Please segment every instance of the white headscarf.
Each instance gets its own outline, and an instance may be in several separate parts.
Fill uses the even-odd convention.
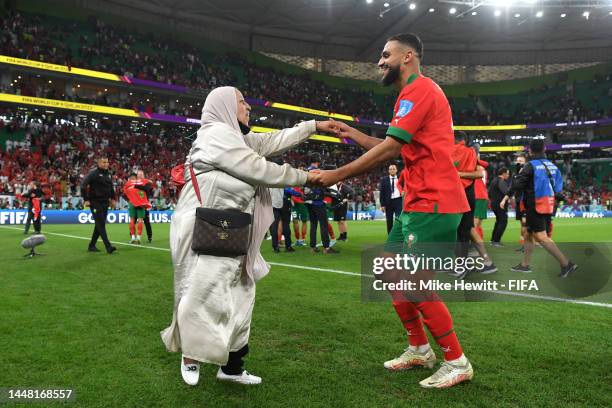
[[[202,111],[201,122],[202,126],[209,124],[221,122],[231,127],[236,131],[240,132],[237,116],[237,111],[236,88],[229,86],[214,88],[206,98]]]
[[[265,276],[270,270],[270,265],[265,261],[260,252],[260,247],[266,233],[273,221],[272,202],[268,188],[259,185],[256,189],[251,240],[244,265],[247,273],[254,281],[257,281]],[[214,88],[206,98],[202,111],[201,121],[203,126],[221,122],[229,126],[233,129],[242,134],[237,117],[237,104],[236,93],[237,89],[229,86]]]

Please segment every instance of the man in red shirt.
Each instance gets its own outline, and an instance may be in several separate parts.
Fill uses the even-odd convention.
[[[450,106],[441,88],[432,80],[421,75],[420,66],[423,50],[421,40],[413,34],[401,34],[389,38],[383,49],[378,65],[382,72],[382,83],[387,86],[394,85],[400,92],[394,108],[394,115],[384,140],[368,136],[344,124],[340,125],[339,136],[350,138],[369,151],[358,159],[338,169],[320,172],[320,182],[327,186],[342,180],[359,175],[391,161],[401,154],[406,170],[405,190],[403,211],[388,237],[388,243],[400,242],[410,246],[413,242],[430,243],[456,243],[456,232],[463,213],[470,209],[457,171],[451,158],[454,144],[453,124]],[[409,346],[401,356],[384,364],[388,370],[402,370],[420,366],[434,367],[436,357],[429,344],[423,325],[427,326],[433,337],[443,350],[445,360],[439,370],[428,378],[420,382],[421,386],[428,388],[445,388],[473,378],[473,369],[463,352],[453,328],[451,316],[445,305],[434,293],[430,301],[394,300],[393,304],[409,336]]]
[[[460,180],[466,196],[470,209],[464,213],[457,230],[457,241],[456,256],[467,257],[471,237],[470,232],[474,225],[474,216],[473,209],[475,206],[474,181],[473,173],[477,173],[477,160],[475,151],[471,148],[466,146],[467,136],[464,132],[459,131],[455,133],[455,143],[452,155],[453,163],[459,172]]]
[[[456,167],[470,207],[470,211],[464,213],[457,231],[457,242],[456,255],[460,257],[467,257],[470,241],[473,241],[477,251],[482,258],[483,264],[454,275],[463,280],[469,272],[477,272],[483,274],[490,274],[496,272],[497,268],[493,263],[486,251],[483,240],[476,232],[474,227],[475,223],[476,196],[475,192],[476,188],[476,181],[481,181],[484,176],[484,169],[478,166],[478,160],[475,148],[466,146],[467,136],[465,132],[459,131],[454,133],[456,142],[453,154],[453,160]]]
[[[489,198],[487,188],[487,174],[486,169],[489,165],[488,162],[484,161],[479,158],[478,163],[478,169],[483,171],[483,177],[475,179],[475,192],[476,204],[474,212],[474,226],[477,233],[482,240],[484,237],[482,226],[482,220],[487,219],[487,214]]]
[[[308,211],[304,203],[304,193],[303,188],[299,187],[294,187],[294,190],[303,195],[301,196],[293,196],[291,197],[293,204],[292,213],[293,223],[296,241],[296,246],[305,246],[305,240],[307,232],[308,215]],[[302,224],[301,231],[299,225],[300,221]],[[304,166],[300,166],[300,169],[304,169]]]
[[[145,185],[145,180],[138,180],[136,174],[132,173],[123,188],[123,193],[128,201],[128,211],[130,218],[129,228],[131,237],[130,243],[136,244],[140,244],[145,214],[145,210],[151,208],[151,206],[144,191],[137,187]],[[137,236],[135,233],[135,224],[138,220],[137,231]]]

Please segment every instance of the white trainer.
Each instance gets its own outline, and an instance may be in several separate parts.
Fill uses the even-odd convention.
[[[448,388],[465,381],[472,380],[474,373],[470,362],[465,357],[465,364],[451,364],[446,361],[442,363],[440,368],[431,376],[423,380],[419,384],[425,388]]]
[[[217,379],[222,381],[226,381],[233,382],[246,385],[256,385],[262,383],[262,378],[254,375],[250,374],[245,370],[239,375],[229,375],[224,373],[220,367],[217,374]]]
[[[186,384],[191,385],[197,385],[199,380],[199,371],[200,367],[199,363],[191,364],[184,364],[184,355],[181,358],[181,373],[182,377]]]
[[[420,353],[408,347],[402,355],[392,360],[387,361],[383,364],[385,368],[391,371],[396,371],[407,370],[415,367],[426,367],[431,369],[434,367],[436,360],[435,354],[431,348],[424,353]]]

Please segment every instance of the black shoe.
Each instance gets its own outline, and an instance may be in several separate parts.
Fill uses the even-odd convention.
[[[295,249],[292,247],[287,247],[286,250],[286,252],[295,252]]]
[[[97,247],[93,246],[93,248],[91,245],[89,248],[88,246],[88,251],[91,252],[100,252],[100,251]]]
[[[449,272],[449,274],[450,276],[455,278],[458,280],[464,280],[469,274],[473,272],[473,270],[472,269],[464,268],[466,269],[462,272]]]
[[[483,269],[477,269],[478,272],[482,274],[489,274],[494,273],[498,271],[498,268],[494,265],[496,264],[491,263],[489,266],[485,265]]]
[[[24,231],[23,234],[26,235],[28,234],[28,231]]]
[[[152,238],[148,238],[148,243],[152,243]]]
[[[579,265],[574,264],[573,262],[569,261],[568,265],[564,267],[561,267],[561,271],[559,275],[558,276],[562,278],[565,278],[569,276],[569,274],[577,270],[578,266]]]
[[[273,248],[273,251],[276,253],[280,253],[280,249],[278,248]]]
[[[328,248],[324,248],[323,250],[324,254],[336,254],[341,252],[331,247]]]
[[[311,253],[318,253],[320,252],[319,248],[314,247],[313,249],[311,246]]]
[[[112,254],[113,252],[117,250],[117,248],[113,246],[109,246],[111,247],[106,248],[106,250],[108,254]]]
[[[496,247],[496,248],[505,246],[499,242],[493,242],[492,240],[491,245],[492,247]]]
[[[520,263],[515,266],[511,267],[511,271],[515,272],[530,273],[532,272],[530,266],[524,266]]]

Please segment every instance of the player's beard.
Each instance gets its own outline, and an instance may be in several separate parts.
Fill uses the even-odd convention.
[[[388,70],[387,74],[382,77],[381,82],[383,86],[389,86],[396,82],[400,75],[400,66],[399,64],[395,66],[388,65],[384,66],[388,68]]]

